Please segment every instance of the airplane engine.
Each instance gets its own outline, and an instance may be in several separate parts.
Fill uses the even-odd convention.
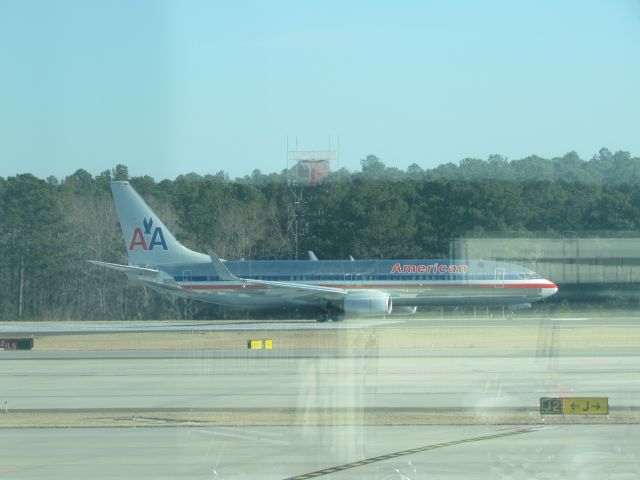
[[[370,290],[368,291],[352,292],[348,293],[344,300],[344,311],[346,315],[389,315],[392,311],[392,301],[391,296],[383,292]]]
[[[417,310],[417,306],[394,306],[391,314],[394,315],[411,315],[415,314]]]

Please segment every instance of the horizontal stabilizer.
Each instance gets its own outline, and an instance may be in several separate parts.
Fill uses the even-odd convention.
[[[146,275],[153,276],[158,275],[159,271],[155,269],[118,264],[111,263],[92,260],[88,260],[88,262],[98,266],[100,266],[112,269],[126,273],[131,273],[141,275]]]

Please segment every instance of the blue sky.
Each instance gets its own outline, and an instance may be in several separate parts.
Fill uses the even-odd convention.
[[[94,175],[123,162],[132,174],[168,178],[193,171],[203,174],[225,170],[233,177],[248,174],[256,168],[268,173],[286,168],[286,144],[304,149],[324,149],[340,140],[340,166],[358,170],[360,159],[373,152],[388,165],[404,168],[415,162],[425,168],[470,157],[485,158],[496,152],[514,160],[534,153],[548,158],[574,150],[587,160],[603,146],[640,155],[640,2],[633,0],[583,1],[508,1],[302,2],[128,1],[0,0],[0,177],[29,172],[43,178],[49,175],[63,177],[82,167]]]

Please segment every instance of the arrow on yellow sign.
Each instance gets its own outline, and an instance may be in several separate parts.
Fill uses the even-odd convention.
[[[563,414],[568,415],[606,415],[609,413],[608,402],[608,398],[604,397],[567,397],[562,398],[563,406]]]

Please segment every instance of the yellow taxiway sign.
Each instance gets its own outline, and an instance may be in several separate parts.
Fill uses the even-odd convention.
[[[568,397],[566,398],[562,398],[563,408],[563,413],[566,415],[606,415],[609,413],[608,402],[608,397]]]
[[[541,415],[550,415],[554,414],[571,415],[609,415],[608,397],[561,397],[557,398],[543,397],[540,400],[540,411]]]

